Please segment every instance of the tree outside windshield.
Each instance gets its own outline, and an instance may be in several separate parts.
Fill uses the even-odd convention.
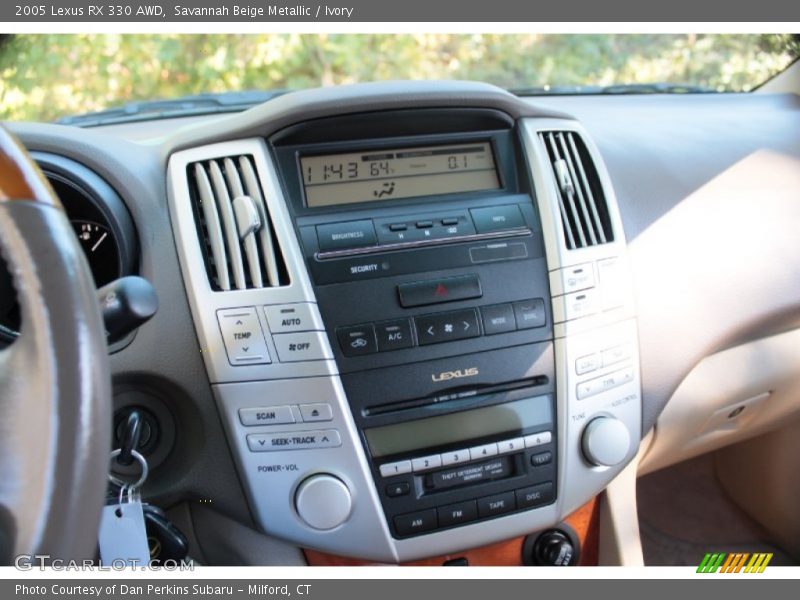
[[[748,92],[788,66],[800,53],[797,37],[786,34],[730,35],[620,35],[486,34],[312,35],[290,34],[252,35],[47,35],[0,36],[0,119],[49,121],[63,116],[95,111],[134,101],[173,98],[189,94],[245,90],[297,89],[367,81],[401,79],[467,79],[485,81],[510,89],[662,83],[702,86],[718,92]]]

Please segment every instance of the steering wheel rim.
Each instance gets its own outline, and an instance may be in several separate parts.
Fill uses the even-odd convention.
[[[23,147],[6,129],[0,127],[0,257],[6,261],[21,310],[22,324],[19,337],[0,353],[0,565],[12,563],[17,555],[47,555],[51,558],[82,560],[95,557],[100,512],[104,503],[111,436],[111,385],[104,329],[89,266],[58,199]]]

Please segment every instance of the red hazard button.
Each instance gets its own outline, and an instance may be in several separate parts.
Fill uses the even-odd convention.
[[[412,307],[482,297],[482,289],[478,275],[459,276],[399,284],[398,288],[400,303],[403,307]]]

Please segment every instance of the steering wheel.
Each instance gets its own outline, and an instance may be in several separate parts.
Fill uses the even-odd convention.
[[[0,257],[6,261],[21,309],[22,323],[19,337],[0,353],[0,565],[12,563],[17,555],[49,555],[51,559],[80,560],[95,557],[100,513],[104,503],[111,439],[111,384],[104,328],[89,266],[57,197],[29,155],[8,131],[0,127]]]

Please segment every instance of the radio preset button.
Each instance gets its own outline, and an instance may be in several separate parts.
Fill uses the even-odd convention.
[[[318,332],[304,332],[300,333],[293,333],[277,334],[273,335],[273,339],[278,355],[280,362],[295,362],[311,360],[321,360],[333,358],[329,349],[328,343],[324,333]]]
[[[315,403],[311,404],[307,404],[299,405],[301,416],[304,422],[324,422],[332,420],[332,409],[329,404],[321,403]]]
[[[296,423],[290,406],[274,406],[276,407],[254,408],[245,408],[239,409],[239,415],[242,425],[247,426],[286,424]]]
[[[421,472],[437,468],[442,466],[442,457],[437,454],[424,457],[412,459],[412,468],[414,472]]]
[[[513,204],[482,208],[471,209],[471,213],[478,233],[487,233],[502,230],[525,227],[525,223],[518,205]]]
[[[483,323],[484,333],[488,335],[498,334],[517,330],[516,329],[514,310],[511,304],[500,304],[498,305],[488,306],[480,308]]]
[[[477,275],[465,275],[453,277],[406,283],[399,284],[398,289],[401,306],[406,308],[482,297],[482,289]]]
[[[479,517],[491,517],[506,513],[514,510],[516,506],[514,492],[508,492],[483,498],[477,500]]]
[[[394,517],[394,523],[398,534],[403,535],[409,535],[429,531],[437,527],[437,514],[435,508]]]
[[[338,431],[333,429],[327,430],[307,431],[260,434],[247,434],[247,441],[249,449],[254,452],[265,452],[290,450],[330,448],[341,446],[341,439]]]
[[[391,351],[413,347],[413,342],[410,321],[407,319],[392,320],[375,324],[375,330],[377,337],[377,347],[379,352]]]
[[[348,248],[354,248],[374,245],[378,242],[372,220],[361,220],[339,223],[320,225],[316,227],[320,251],[324,252]]]
[[[450,451],[442,454],[442,462],[443,466],[447,466],[464,463],[470,461],[470,454],[469,449],[464,449],[460,450]]]
[[[470,456],[471,460],[477,460],[494,456],[498,455],[498,445],[495,443],[491,443],[483,445],[470,448]]]
[[[370,354],[377,352],[378,348],[376,341],[375,328],[373,324],[363,324],[354,326],[339,328],[336,331],[338,340],[344,354],[349,357]]]
[[[412,464],[410,460],[404,460],[391,463],[387,463],[380,465],[379,470],[382,477],[391,477],[397,475],[406,474],[412,472]]]
[[[477,502],[472,500],[437,508],[439,526],[442,527],[457,525],[475,520],[478,516]]]
[[[417,331],[417,337],[420,345],[426,345],[476,337],[480,337],[480,331],[476,309],[466,309],[462,310],[415,317],[415,324]]]
[[[524,439],[520,437],[518,438],[508,439],[497,443],[498,449],[498,454],[504,454],[511,453],[523,450],[525,447]]]
[[[297,303],[295,304],[264,306],[263,308],[269,328],[272,333],[287,333],[301,331],[325,331],[315,305],[308,303]]]
[[[520,301],[513,303],[517,329],[523,329],[536,328],[544,326],[546,322],[545,306],[542,298]]]
[[[515,494],[518,508],[522,509],[549,504],[554,500],[554,487],[552,481],[516,490]]]
[[[552,439],[552,435],[549,431],[529,435],[524,438],[525,443],[525,447],[530,449],[538,446],[550,443]]]

